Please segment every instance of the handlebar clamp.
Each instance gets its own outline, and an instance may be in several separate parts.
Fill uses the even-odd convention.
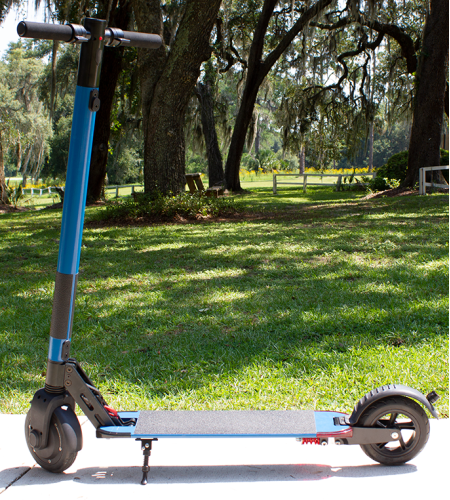
[[[91,34],[86,30],[84,26],[77,24],[68,24],[72,29],[73,33],[73,36],[71,40],[69,40],[69,43],[80,43],[87,42],[91,38]]]

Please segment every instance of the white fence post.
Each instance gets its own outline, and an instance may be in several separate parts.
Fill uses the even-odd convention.
[[[277,194],[277,183],[276,176],[277,178],[276,174],[273,174],[273,194]]]
[[[449,166],[437,166],[433,167],[423,167],[419,169],[419,195],[426,195],[426,186],[432,187],[436,187],[440,188],[449,189],[449,184],[435,184],[433,181],[433,176],[431,179],[431,183],[426,183],[426,172],[440,171],[445,170],[449,170]]]
[[[303,192],[306,193],[307,185],[307,174],[304,174],[303,185]]]

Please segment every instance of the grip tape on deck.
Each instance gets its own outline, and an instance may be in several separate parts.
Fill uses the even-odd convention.
[[[138,420],[134,435],[175,436],[189,435],[194,436],[221,436],[230,435],[239,436],[303,435],[316,435],[315,412],[295,410],[285,411],[241,411],[237,410],[225,411],[167,411],[141,411]]]

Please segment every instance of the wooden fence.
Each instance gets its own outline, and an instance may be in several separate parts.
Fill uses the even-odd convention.
[[[450,185],[446,184],[439,184],[433,183],[432,178],[430,183],[426,182],[426,172],[430,171],[449,170],[449,166],[436,166],[432,167],[424,167],[419,169],[419,195],[426,195],[426,187],[433,187],[444,188],[448,189]]]
[[[285,184],[286,185],[299,185],[303,186],[303,192],[306,192],[307,185],[335,186],[337,191],[340,190],[343,178],[357,177],[370,176],[375,177],[377,173],[373,173],[355,174],[357,175],[349,174],[303,174],[293,173],[291,174],[273,174],[273,194],[277,194],[277,185]],[[308,178],[312,177],[332,177],[337,178],[337,181],[333,183],[313,182],[308,182]],[[288,177],[286,176],[295,177],[292,181],[281,181],[277,181],[277,177]],[[302,182],[293,182],[293,181],[302,178]]]
[[[23,191],[24,194],[30,194],[31,197],[38,195],[40,198],[44,194],[49,194],[56,193],[56,186],[49,186],[51,187],[39,188],[24,188]],[[131,188],[131,192],[134,193],[136,187],[144,187],[140,184],[135,184],[133,185],[121,185],[105,186],[105,190],[115,190],[115,198],[119,197],[119,189],[124,188]],[[64,190],[64,186],[60,188]]]
[[[28,191],[32,198],[36,193],[40,197],[44,194],[50,194],[52,193],[52,189],[54,190],[57,188],[53,187],[47,187],[43,188],[23,188],[23,194],[26,194]],[[64,189],[64,187],[61,188]]]

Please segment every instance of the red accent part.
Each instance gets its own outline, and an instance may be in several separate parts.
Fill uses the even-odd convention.
[[[320,443],[320,438],[302,438],[302,444],[315,444],[319,445]]]
[[[118,417],[118,412],[114,409],[106,405],[104,405],[105,410],[107,411],[109,415],[116,417]]]
[[[317,433],[318,438],[327,438],[331,437],[344,438],[349,437],[350,439],[353,435],[353,429],[350,427],[346,428],[344,428],[344,430],[336,432],[331,432]]]
[[[99,39],[101,42],[103,39],[103,37],[100,36]]]

